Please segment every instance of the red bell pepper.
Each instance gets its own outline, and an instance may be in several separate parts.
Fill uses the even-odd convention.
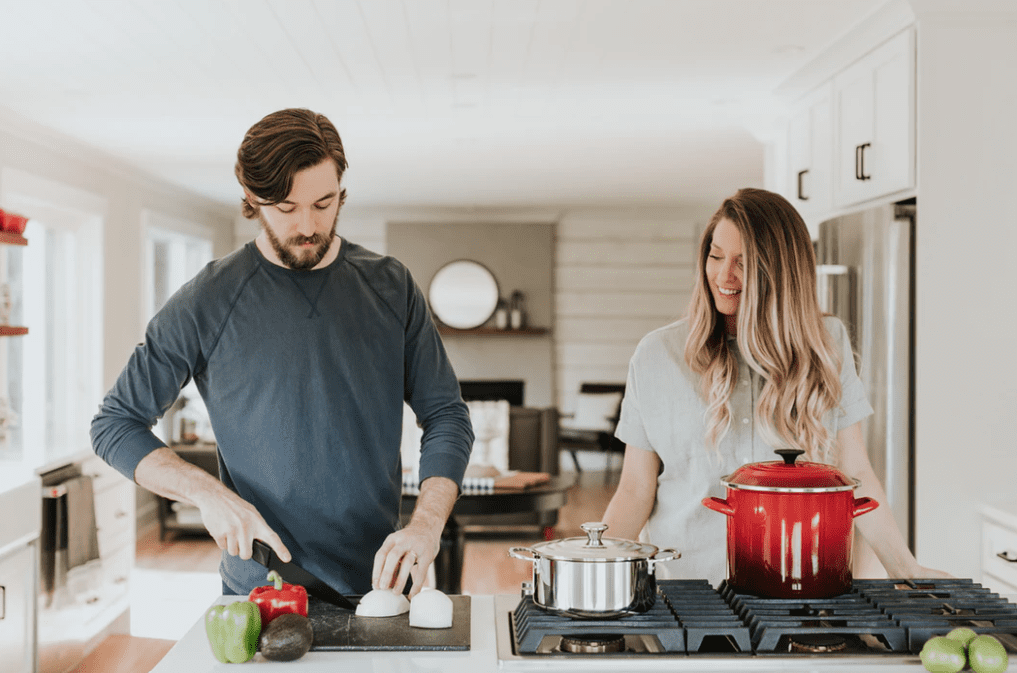
[[[308,617],[308,595],[305,587],[298,585],[283,583],[281,576],[275,570],[268,572],[267,579],[274,584],[256,587],[250,592],[249,600],[257,605],[261,616],[262,630],[271,621],[282,614],[293,613]]]

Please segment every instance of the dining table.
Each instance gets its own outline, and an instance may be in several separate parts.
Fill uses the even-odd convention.
[[[464,488],[456,502],[442,532],[441,546],[434,563],[436,588],[447,594],[460,594],[465,542],[465,530],[458,517],[476,515],[494,516],[524,513],[536,513],[557,511],[567,503],[568,491],[577,483],[577,475],[571,474],[555,475],[545,482],[524,488]],[[411,513],[416,504],[418,492],[416,488],[404,488],[401,504],[404,515]]]

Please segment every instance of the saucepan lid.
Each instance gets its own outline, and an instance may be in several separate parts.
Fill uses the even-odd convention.
[[[659,551],[656,546],[635,541],[613,538],[604,538],[603,534],[609,527],[603,522],[587,522],[579,526],[588,534],[584,537],[571,537],[534,544],[531,548],[534,553],[545,559],[586,562],[627,561],[650,559]]]
[[[746,464],[720,480],[730,488],[746,490],[773,492],[808,493],[850,491],[858,487],[859,482],[843,473],[834,466],[822,463],[796,460],[806,452],[798,449],[779,449],[775,451],[783,460]]]

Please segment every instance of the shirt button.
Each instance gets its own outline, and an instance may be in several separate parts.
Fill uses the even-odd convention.
[[[748,386],[750,382],[748,381],[750,380],[746,379],[742,381],[742,385],[744,386]]]
[[[743,424],[748,424],[749,422],[749,418],[743,418],[742,421]]]

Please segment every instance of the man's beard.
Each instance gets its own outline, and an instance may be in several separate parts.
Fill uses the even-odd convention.
[[[338,213],[327,236],[320,233],[316,233],[308,237],[297,235],[291,237],[284,243],[279,240],[268,225],[263,216],[259,212],[259,219],[270,243],[283,265],[294,270],[310,270],[317,266],[326,255],[335,237],[338,219]],[[314,247],[305,251],[300,251],[299,246],[310,242]]]

